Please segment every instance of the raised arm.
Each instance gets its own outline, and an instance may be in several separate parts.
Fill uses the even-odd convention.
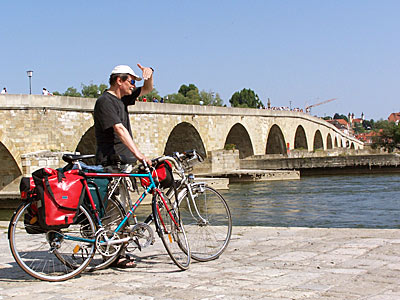
[[[144,83],[141,89],[141,91],[139,96],[142,96],[149,93],[153,90],[153,69],[149,67],[145,67],[141,66],[138,62],[137,66],[142,70],[142,76],[144,80]]]

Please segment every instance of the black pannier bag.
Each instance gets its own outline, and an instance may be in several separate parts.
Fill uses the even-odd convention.
[[[77,220],[78,217],[79,207],[82,202],[85,195],[83,180],[84,179],[79,170],[71,170],[63,172],[60,170],[56,170],[49,168],[43,168],[36,171],[32,174],[38,199],[38,218],[41,228],[47,230],[58,230],[62,228],[66,228]]]
[[[47,232],[40,226],[38,218],[38,199],[36,191],[34,182],[32,177],[22,177],[20,184],[20,190],[21,200],[25,202],[30,202],[31,204],[25,213],[24,218],[24,223],[26,232],[30,234],[39,234]]]

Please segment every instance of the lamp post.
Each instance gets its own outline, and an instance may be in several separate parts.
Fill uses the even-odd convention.
[[[33,72],[34,71],[31,70],[27,71],[27,75],[29,78],[29,82],[30,94],[32,94],[31,84],[31,80],[33,73]]]

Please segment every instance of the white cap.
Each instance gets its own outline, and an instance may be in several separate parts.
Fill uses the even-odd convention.
[[[129,66],[125,65],[118,65],[112,70],[111,74],[128,74],[134,77],[136,81],[139,81],[143,78],[141,78],[134,73],[134,72]]]

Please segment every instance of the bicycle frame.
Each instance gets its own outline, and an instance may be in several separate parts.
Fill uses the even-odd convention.
[[[157,187],[154,181],[150,171],[147,173],[142,174],[120,173],[85,173],[85,176],[89,178],[111,178],[109,177],[116,178],[130,177],[145,178],[149,178],[150,183],[146,190],[142,194],[132,207],[130,208],[125,217],[120,223],[114,232],[118,232],[124,225],[128,219],[134,212],[146,196],[148,194],[153,190],[157,190]],[[92,196],[90,192],[87,180],[84,180],[83,185],[84,183],[85,190],[88,196],[91,207],[94,211],[95,219],[97,223],[100,227],[103,227],[100,216],[95,204]],[[64,238],[70,240],[76,240],[88,242],[93,243],[96,241],[95,240],[75,237],[70,237],[66,235]]]
[[[204,187],[205,183],[200,183],[202,182],[197,183],[193,183],[185,182],[184,184],[188,192],[189,197],[187,199],[187,204],[189,208],[191,216],[194,217],[192,207],[193,205],[195,212],[204,224],[207,222],[201,215],[196,204],[194,200],[193,191],[194,187],[198,187],[197,186],[201,188]],[[186,191],[183,188],[182,192]],[[180,199],[179,195],[178,194],[178,199]],[[180,201],[179,204],[180,206]],[[192,206],[191,204],[192,202]]]
[[[150,171],[147,173],[142,174],[120,173],[85,173],[85,176],[89,178],[94,178],[98,177],[105,178],[126,178],[130,177],[137,178],[148,178],[150,182],[149,186],[145,190],[138,199],[130,208],[123,220],[122,220],[114,231],[115,234],[120,231],[131,215],[133,215],[138,206],[139,206],[146,196],[147,194],[154,193],[158,194],[162,200],[165,207],[168,208],[168,206],[161,192],[157,187],[152,176]],[[101,228],[103,226],[97,209],[92,196],[90,192],[87,180],[84,180],[84,186],[90,202],[91,208],[93,209],[96,221]],[[65,239],[83,241],[92,243],[96,240],[81,238],[64,236]],[[129,241],[129,238],[106,242],[109,244],[126,242]],[[173,221],[177,228],[181,228],[177,222],[173,216],[169,209],[167,209],[168,213]],[[162,224],[164,227],[166,225]]]

